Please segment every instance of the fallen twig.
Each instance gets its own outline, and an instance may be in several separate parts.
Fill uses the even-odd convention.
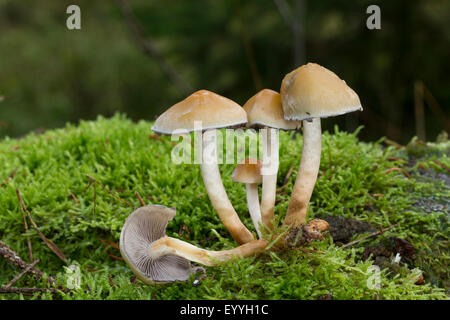
[[[77,204],[79,203],[78,200],[74,194],[69,190],[69,192],[73,199],[76,205]]]
[[[17,267],[24,269],[28,268],[29,264],[22,260],[19,255],[8,246],[0,240],[0,255],[7,260]],[[30,268],[28,272],[34,276],[39,279],[43,277],[43,273],[38,269],[34,267]],[[47,281],[51,285],[55,283],[55,279],[53,277],[49,277],[48,276]]]
[[[449,167],[442,163],[437,160],[433,160],[434,163],[438,165],[445,170],[449,172],[450,172],[450,167]]]
[[[116,287],[116,285],[113,280],[110,274],[107,275],[110,285],[112,285],[110,286]]]
[[[290,177],[292,174],[294,167],[294,165],[292,165],[289,169],[287,173],[283,182],[283,185],[287,185],[288,182]]]
[[[35,265],[41,260],[37,259],[33,262],[33,263],[29,265],[24,269],[17,275],[7,284],[2,288],[7,289],[9,288],[17,281],[26,273],[28,272],[35,267]]]
[[[16,189],[16,192],[18,196],[20,204],[23,209],[27,214],[30,221],[34,228],[37,232],[39,236],[46,244],[50,249],[52,251],[65,263],[67,263],[67,259],[61,250],[49,239],[45,237],[45,236],[39,229],[32,218],[30,213],[27,208],[22,198],[18,189]]]
[[[107,245],[112,247],[116,249],[120,249],[119,245],[115,243],[105,239],[101,239],[101,241],[106,247]]]
[[[340,247],[342,249],[351,246],[364,240],[378,235],[383,233],[387,231],[396,227],[397,227],[397,225],[393,225],[383,229],[373,232],[370,234],[348,243]]]
[[[385,174],[387,174],[393,171],[399,171],[403,173],[406,177],[411,178],[413,177],[405,170],[401,168],[397,168],[397,167],[395,168],[391,168],[386,171]]]
[[[96,187],[96,183],[94,183],[94,207],[93,205],[94,216],[96,213],[96,198],[97,194]]]
[[[23,217],[25,230],[26,234],[27,243],[29,254],[30,263],[31,262],[33,262],[33,257],[32,246],[30,238],[28,234],[28,224],[26,220],[26,216],[22,205],[20,194],[17,188],[16,191],[20,204],[20,209]]]
[[[141,206],[145,206],[146,205],[139,193],[136,191],[135,193],[140,202]]]
[[[0,294],[24,294],[28,295],[36,293],[42,293],[46,292],[55,293],[59,293],[61,292],[66,293],[71,291],[70,289],[62,288],[61,289],[55,288],[20,288],[13,287],[9,288],[0,288]]]
[[[276,189],[278,190],[275,191],[280,192],[290,184],[290,182],[288,182],[282,186]]]
[[[91,183],[96,183],[100,184],[105,191],[123,203],[132,208],[134,208],[131,204],[117,195],[112,192],[100,181],[96,179],[88,174],[86,174],[86,177],[91,180]]]
[[[110,258],[114,260],[123,261],[125,260],[121,257],[119,257],[110,253],[108,249],[107,252],[107,253]]]

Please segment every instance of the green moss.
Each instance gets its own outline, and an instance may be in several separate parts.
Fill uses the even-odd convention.
[[[58,245],[68,258],[69,264],[78,263],[81,269],[82,289],[70,294],[52,295],[43,294],[41,298],[91,299],[314,299],[331,294],[334,299],[444,299],[448,288],[448,218],[449,186],[432,175],[448,173],[433,161],[449,166],[449,143],[436,144],[440,152],[431,147],[419,156],[414,154],[415,165],[409,166],[410,154],[406,151],[383,146],[382,140],[372,143],[359,142],[357,132],[350,134],[337,130],[323,135],[323,150],[319,176],[312,198],[309,217],[321,217],[328,215],[350,217],[384,227],[399,225],[379,237],[366,240],[344,250],[333,243],[331,238],[311,244],[311,249],[316,248],[317,253],[297,249],[284,252],[265,252],[257,257],[237,260],[219,267],[207,268],[207,275],[199,286],[193,286],[193,277],[189,282],[150,287],[130,280],[134,275],[123,261],[113,260],[109,254],[119,256],[119,251],[103,244],[102,239],[118,243],[120,231],[125,219],[133,208],[113,197],[100,186],[88,188],[88,173],[134,207],[140,206],[136,191],[149,203],[156,203],[177,208],[177,215],[168,228],[168,236],[183,237],[189,242],[208,249],[221,250],[236,246],[211,206],[202,181],[198,165],[174,165],[170,160],[172,145],[168,136],[159,140],[151,139],[150,123],[143,121],[135,123],[119,115],[109,119],[99,117],[97,121],[86,122],[38,135],[31,134],[20,140],[7,138],[0,142],[0,182],[17,169],[15,176],[0,187],[0,238],[26,260],[28,255],[22,217],[16,193],[18,188],[36,223],[44,234]],[[372,280],[371,260],[361,261],[363,247],[390,236],[400,237],[411,242],[417,250],[417,257],[407,269],[420,268],[424,273],[426,285],[413,284],[411,273],[403,272],[394,276],[386,271],[380,272],[381,288],[369,289],[367,283]],[[281,220],[286,210],[301,155],[301,136],[283,132],[280,136],[280,168],[277,184],[281,186],[290,167],[295,167],[286,187],[277,196],[276,216]],[[34,255],[42,260],[37,266],[49,275],[57,275],[61,284],[65,285],[68,278],[62,263],[31,229],[28,233],[32,242]],[[244,185],[231,182],[232,164],[220,165],[224,183],[231,201],[245,224],[254,232],[247,210]],[[5,283],[19,271],[0,258],[0,283]],[[443,205],[436,210],[426,210],[419,200],[432,198]],[[385,172],[392,167],[403,167],[413,178],[408,178],[399,171]],[[43,286],[42,282],[28,280],[27,286]],[[0,299],[19,298],[14,295],[1,295]],[[25,285],[25,277],[16,284]]]

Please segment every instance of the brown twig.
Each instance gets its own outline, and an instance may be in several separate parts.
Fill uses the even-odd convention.
[[[78,200],[74,194],[69,190],[69,192],[73,199],[76,205],[77,204],[79,203]]]
[[[433,160],[433,162],[441,167],[445,170],[449,172],[450,172],[450,168],[444,164],[440,162],[437,160]]]
[[[28,249],[30,262],[33,262],[33,255],[32,246],[30,238],[28,234],[28,224],[26,219],[26,215],[23,208],[21,200],[21,197],[19,192],[17,188],[16,191],[20,203],[19,207],[23,217],[24,224],[26,235]]]
[[[275,191],[280,192],[289,185],[289,182],[285,184],[281,187],[277,188],[277,190]]]
[[[393,225],[383,229],[373,232],[366,236],[362,237],[358,239],[348,243],[340,247],[342,249],[351,246],[364,240],[378,235],[383,233],[387,231],[396,227],[397,227],[397,225]]]
[[[0,240],[0,255],[7,260],[17,267],[24,269],[28,268],[29,264],[22,260],[19,255],[8,246]],[[33,267],[34,268],[30,268],[28,272],[34,276],[39,279],[43,277],[43,273],[40,270]],[[55,283],[55,279],[53,277],[49,277],[48,276],[47,281],[51,285]]]
[[[112,247],[116,249],[120,249],[119,245],[115,243],[105,239],[101,239],[101,241],[106,247],[107,245]]]
[[[387,174],[393,171],[399,171],[403,173],[406,177],[411,178],[413,177],[405,170],[401,168],[391,168],[389,169],[384,173]]]
[[[131,204],[117,195],[112,192],[107,188],[106,187],[102,182],[96,179],[88,174],[86,174],[86,177],[91,180],[91,182],[95,184],[96,183],[100,184],[104,190],[112,196],[128,206],[132,208],[134,208]]]
[[[138,192],[137,190],[135,193],[140,202],[141,206],[145,206],[146,205],[142,198]]]
[[[292,174],[294,167],[294,165],[292,165],[289,169],[287,173],[283,182],[283,185],[286,185],[288,183],[289,179]]]
[[[94,205],[93,207],[94,215],[96,215],[96,202],[97,194],[96,187],[96,183],[94,183]]]
[[[110,274],[107,275],[110,285],[112,285],[110,286],[116,287],[116,285],[113,280]]]
[[[121,257],[118,257],[118,256],[111,254],[107,249],[107,253],[110,258],[114,260],[123,261],[125,260]]]
[[[9,283],[2,287],[5,289],[7,289],[9,288],[25,274],[35,267],[35,265],[41,260],[37,259],[33,262],[33,263],[29,265],[24,269],[9,282]]]
[[[62,292],[66,293],[72,291],[69,289],[63,288],[59,289],[55,288],[20,288],[13,287],[9,288],[0,288],[0,294],[20,294],[31,295],[35,293],[42,293],[47,292],[54,293],[58,293]]]
[[[38,234],[39,236],[46,244],[50,249],[52,251],[65,263],[67,263],[67,259],[63,253],[50,239],[46,238],[44,234],[40,231],[38,227],[32,218],[30,213],[27,208],[22,198],[18,189],[16,189],[16,192],[18,196],[21,207],[25,210],[32,225]]]

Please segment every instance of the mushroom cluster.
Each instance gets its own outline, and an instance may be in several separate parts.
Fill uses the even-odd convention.
[[[315,63],[308,63],[287,74],[282,81],[280,93],[267,89],[262,90],[249,99],[242,107],[231,100],[206,90],[199,90],[167,110],[155,121],[152,130],[160,134],[172,134],[180,129],[197,134],[202,178],[211,203],[225,227],[240,246],[230,250],[214,251],[202,249],[179,239],[166,236],[165,231],[168,223],[175,215],[175,209],[159,205],[150,205],[139,208],[129,215],[122,229],[120,241],[120,250],[124,259],[139,279],[148,284],[186,281],[197,268],[191,266],[190,262],[213,266],[236,257],[251,256],[265,249],[271,240],[280,239],[279,235],[268,232],[261,232],[263,228],[269,231],[274,229],[274,213],[279,159],[278,130],[296,130],[303,124],[303,146],[300,164],[283,225],[290,231],[301,228],[306,242],[322,239],[321,232],[329,228],[325,221],[317,219],[307,222],[307,210],[319,171],[321,151],[321,131],[320,118],[335,116],[362,109],[358,95],[333,72]],[[226,193],[218,166],[216,129],[223,128],[245,127],[259,130],[262,144],[263,160],[248,158],[237,165],[232,175],[233,182],[245,183],[248,208],[258,239],[247,228],[240,219]],[[280,244],[271,248],[281,248],[288,237],[281,238]],[[260,201],[258,186],[261,182],[262,192]]]

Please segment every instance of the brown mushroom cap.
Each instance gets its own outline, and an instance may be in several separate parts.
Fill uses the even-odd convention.
[[[269,127],[286,130],[292,130],[298,128],[302,124],[298,121],[289,121],[284,119],[284,113],[282,108],[280,95],[278,92],[268,89],[263,89],[248,100],[243,107],[247,114],[248,120],[247,127]]]
[[[197,129],[194,126],[194,121],[201,121],[202,126],[201,130],[238,126],[247,123],[247,114],[240,105],[229,99],[212,92],[205,90],[199,90],[173,106],[167,110],[156,120],[152,129],[155,132],[162,134],[171,134],[174,130],[181,129],[185,129],[188,131],[193,131]]]
[[[245,183],[262,183],[262,177],[261,172],[262,164],[260,160],[251,158],[247,158],[237,165],[234,170],[232,174],[232,181],[236,182]]]
[[[139,208],[129,215],[121,231],[120,244],[121,255],[139,279],[148,284],[172,282],[177,280],[182,281],[188,280],[191,269],[190,261],[175,254],[166,254],[152,253],[152,246],[155,241],[165,236],[165,231],[168,223],[175,215],[175,209],[169,208],[159,205],[150,205]]]
[[[292,71],[284,77],[280,90],[285,119],[292,120],[304,120],[314,118],[321,118],[340,115],[358,110],[362,110],[361,102],[357,94],[342,80],[333,72],[315,63],[309,63]]]

